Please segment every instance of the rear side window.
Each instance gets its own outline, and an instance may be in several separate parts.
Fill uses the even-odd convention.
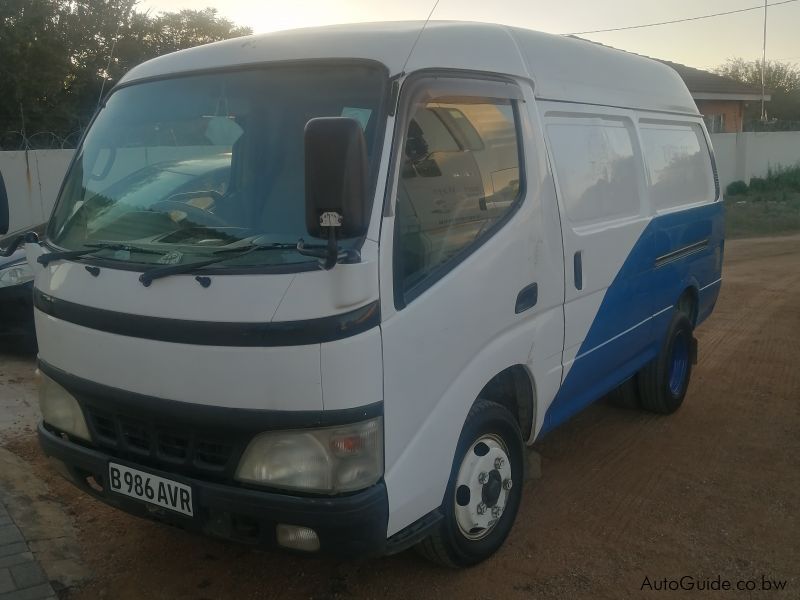
[[[641,121],[640,127],[644,153],[649,177],[649,194],[652,205],[657,211],[685,205],[715,201],[715,185],[710,152],[701,128],[698,124],[687,124],[653,121]]]
[[[396,257],[397,281],[405,294],[434,273],[439,273],[492,232],[496,223],[511,210],[520,197],[520,146],[517,135],[517,114],[513,100],[477,97],[442,97],[417,103],[411,109],[404,143],[398,189],[396,214],[397,224]]]
[[[640,173],[637,159],[634,152],[634,141],[631,123],[623,120],[589,117],[559,117],[551,120],[547,128],[553,154],[560,191],[568,219],[573,223],[579,225],[640,215]]]

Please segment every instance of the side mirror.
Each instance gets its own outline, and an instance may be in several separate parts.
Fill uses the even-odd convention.
[[[305,126],[305,187],[306,229],[311,236],[320,238],[337,239],[362,236],[366,233],[369,217],[369,204],[366,197],[368,167],[365,138],[360,123],[355,119],[340,117],[312,118]]]
[[[9,203],[5,185],[1,172],[0,174],[0,236],[4,235],[8,232],[10,225]]]
[[[8,257],[15,253],[23,244],[39,244],[39,239],[38,234],[34,231],[28,231],[27,233],[21,234],[14,238],[9,246],[5,248],[0,248],[0,257]]]

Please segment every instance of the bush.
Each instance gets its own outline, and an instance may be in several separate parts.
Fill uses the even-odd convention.
[[[793,167],[787,167],[769,168],[766,180],[770,188],[775,189],[791,189],[796,191],[800,191],[800,164]]]
[[[766,191],[769,187],[767,179],[759,177],[751,177],[749,187],[750,191]]]
[[[742,180],[738,180],[730,183],[726,188],[726,195],[729,196],[741,195],[747,193],[748,187],[746,183]]]

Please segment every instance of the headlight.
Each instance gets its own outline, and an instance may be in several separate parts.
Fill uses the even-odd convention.
[[[242,456],[236,475],[237,480],[292,490],[326,493],[348,492],[365,488],[377,482],[383,474],[383,427],[382,418],[378,418],[351,425],[318,429],[266,432],[254,438]]]
[[[34,279],[34,274],[26,260],[0,269],[0,288],[9,287],[26,283]]]
[[[76,399],[65,389],[43,373],[40,380],[39,395],[40,407],[44,422],[64,432],[87,441],[91,439],[83,413]]]

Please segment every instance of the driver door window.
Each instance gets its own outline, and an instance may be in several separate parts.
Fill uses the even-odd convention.
[[[396,286],[400,286],[406,302],[417,295],[492,234],[521,199],[521,149],[516,102],[512,99],[458,96],[428,99],[412,106],[405,135],[398,185],[396,216]]]

